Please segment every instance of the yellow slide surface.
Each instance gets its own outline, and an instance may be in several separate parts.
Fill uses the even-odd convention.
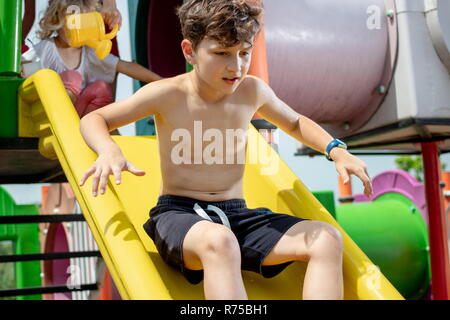
[[[40,137],[39,149],[44,156],[59,160],[69,181],[116,285],[123,299],[204,299],[203,283],[192,285],[178,272],[163,262],[153,243],[142,228],[148,217],[148,212],[156,203],[160,189],[161,177],[156,137],[131,137],[113,136],[127,159],[148,173],[143,177],[137,177],[127,172],[123,174],[122,185],[116,186],[111,176],[106,194],[93,198],[91,190],[91,178],[83,188],[77,185],[83,174],[96,161],[96,155],[85,143],[80,133],[78,116],[57,74],[49,70],[42,70],[25,80],[19,92],[19,137]],[[252,127],[249,131],[248,158],[245,173],[244,191],[248,207],[268,207],[274,211],[327,222],[337,227],[344,236],[344,278],[346,299],[404,299],[337,223],[329,213]],[[253,272],[243,272],[245,285],[250,299],[300,299],[307,262],[295,262],[274,278],[267,279]]]

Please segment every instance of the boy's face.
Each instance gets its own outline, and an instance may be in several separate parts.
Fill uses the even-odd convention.
[[[234,92],[247,74],[250,66],[252,50],[253,45],[249,43],[240,43],[233,47],[224,48],[215,40],[205,38],[199,44],[196,51],[187,52],[191,41],[183,40],[188,42],[183,45],[183,50],[188,61],[194,65],[198,76],[214,90],[227,94]]]

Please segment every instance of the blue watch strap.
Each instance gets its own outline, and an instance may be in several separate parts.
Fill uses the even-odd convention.
[[[328,145],[325,151],[325,156],[329,161],[333,161],[333,159],[331,159],[330,154],[331,150],[335,147],[338,147],[343,149],[347,149],[347,145],[342,141],[338,139],[333,139]]]

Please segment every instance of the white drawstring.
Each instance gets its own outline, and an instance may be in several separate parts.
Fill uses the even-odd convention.
[[[222,222],[222,224],[226,226],[231,229],[231,227],[228,219],[224,212],[219,208],[215,206],[209,205],[208,204],[207,210],[211,210],[215,212],[218,215]],[[198,204],[199,203],[195,203],[194,208],[195,212],[201,217],[210,221],[213,222],[211,218],[208,215]]]

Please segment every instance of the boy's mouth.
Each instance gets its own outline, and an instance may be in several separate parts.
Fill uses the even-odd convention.
[[[236,77],[232,78],[222,78],[227,84],[231,84],[231,85],[237,82],[240,78]]]

